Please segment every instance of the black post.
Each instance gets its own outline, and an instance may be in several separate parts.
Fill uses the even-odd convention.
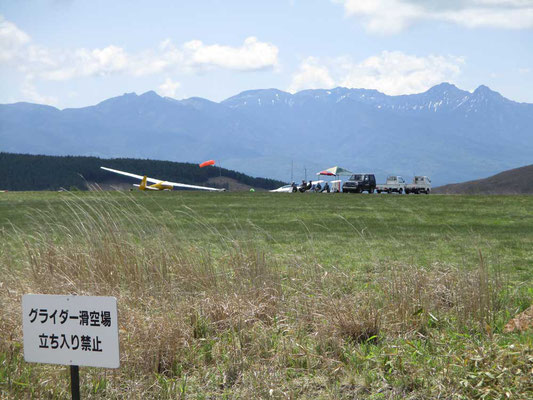
[[[79,378],[79,367],[76,365],[71,365],[70,367],[71,381],[71,386],[72,400],[78,400],[80,399]]]

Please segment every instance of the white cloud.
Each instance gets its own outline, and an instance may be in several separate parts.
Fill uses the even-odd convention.
[[[23,84],[21,89],[21,93],[25,101],[41,104],[57,105],[58,101],[57,97],[42,95],[38,93],[36,88],[33,83],[31,77],[26,79]]]
[[[489,8],[473,8],[461,10],[457,12],[448,12],[440,14],[438,17],[472,28],[483,27],[491,27],[511,29],[529,29],[533,28],[533,6],[531,3],[528,8],[523,7],[512,9],[498,9],[497,7]]]
[[[149,49],[133,56],[129,68],[130,73],[135,76],[140,76],[160,73],[166,69],[179,66],[183,66],[185,63],[183,51],[179,49],[172,43],[170,39],[165,39],[160,43],[156,49]]]
[[[421,17],[422,11],[420,7],[400,0],[344,0],[344,5],[346,13],[350,16],[362,16],[366,17],[365,26],[370,31],[388,34],[398,32],[402,30],[410,24],[412,19]]]
[[[328,88],[333,87],[335,83],[331,76],[327,67],[319,65],[317,59],[313,57],[307,57],[301,64],[297,72],[293,75],[291,84],[287,91],[293,93],[300,90],[307,89]]]
[[[259,41],[256,37],[247,37],[241,46],[231,46],[216,44],[206,44],[198,40],[189,41],[180,46],[174,45],[170,39],[166,39],[157,46],[137,53],[130,53],[123,48],[111,44],[103,48],[51,49],[33,43],[29,35],[12,23],[0,15],[0,65],[14,67],[24,74],[25,80],[21,88],[21,92],[25,99],[41,103],[46,102],[56,103],[56,99],[40,95],[36,90],[35,83],[39,80],[49,80],[64,81],[78,78],[119,74],[138,76],[162,73],[166,71],[184,71],[193,72],[216,68],[238,71],[252,71],[278,67],[278,48],[273,44]],[[164,95],[173,96],[180,84],[168,78],[159,88]]]
[[[340,82],[341,86],[351,87],[370,88],[376,89],[390,95],[406,94],[423,92],[436,84],[446,81],[452,81],[460,74],[460,67],[464,61],[461,57],[431,55],[424,57],[408,55],[398,51],[391,52],[385,51],[379,55],[367,58],[360,63],[347,66],[347,73]]]
[[[123,72],[127,70],[129,66],[129,57],[122,48],[114,46],[109,46],[102,49],[94,49],[90,50],[82,48],[76,50],[72,52],[66,52],[60,55],[55,61],[51,61],[47,66],[43,66],[42,61],[37,65],[35,65],[38,76],[47,80],[67,80],[78,77],[97,76],[103,76],[119,72]]]
[[[180,83],[176,81],[172,81],[171,79],[167,77],[165,81],[158,87],[159,91],[159,92],[162,96],[175,97],[176,90],[182,85]]]
[[[33,58],[33,72],[45,80],[67,80],[78,77],[97,76],[104,76],[116,73],[123,73],[135,76],[139,76],[160,73],[166,70],[181,69],[194,72],[208,68],[220,68],[239,71],[250,71],[277,67],[278,50],[276,46],[268,43],[260,42],[253,36],[245,40],[243,46],[235,47],[216,45],[206,45],[200,41],[196,40],[185,43],[181,48],[176,47],[170,40],[166,39],[155,49],[149,49],[137,54],[129,54],[122,48],[111,45],[101,49],[77,49],[73,51],[62,51],[55,54],[54,61],[45,63],[40,59]],[[41,50],[44,55],[49,61],[51,53]]]
[[[0,63],[7,63],[17,58],[20,50],[28,43],[30,42],[30,36],[21,30],[14,24],[8,21],[0,14]]]
[[[197,40],[189,41],[183,45],[188,62],[193,65],[211,67],[211,66],[243,71],[256,70],[275,67],[277,64],[278,52],[278,48],[272,44],[258,41],[256,37],[248,37],[240,47],[235,47],[219,45],[206,45],[201,41]]]
[[[56,61],[54,59],[54,55],[46,48],[39,46],[33,45],[29,45],[19,50],[19,61],[21,64],[18,68],[23,69],[29,65],[35,65],[42,64],[43,66],[52,67],[56,65]]]
[[[422,20],[437,20],[451,22],[472,28],[481,27],[491,27],[511,29],[526,29],[533,28],[533,0],[456,0],[452,1],[430,0],[332,0],[343,4],[347,15],[363,18],[365,26],[371,32],[387,34],[397,33],[416,22]]]
[[[339,58],[332,60],[326,60],[321,66],[318,60],[313,58],[311,64],[309,58],[303,61],[297,73],[293,77],[289,90],[297,90],[320,87],[327,88],[338,86],[353,88],[360,88],[375,89],[390,95],[418,93],[425,91],[434,85],[446,81],[453,81],[461,73],[461,66],[464,62],[464,58],[452,56],[438,56],[432,55],[421,57],[410,55],[397,51],[392,52],[384,51],[378,55],[370,57],[360,62],[354,62],[347,58]],[[317,76],[325,77],[323,85],[317,84]],[[318,73],[304,73],[307,71],[321,71]]]

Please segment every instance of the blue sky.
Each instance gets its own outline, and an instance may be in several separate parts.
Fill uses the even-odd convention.
[[[373,88],[388,94],[418,93],[442,81],[452,82],[462,89],[472,90],[483,83],[513,100],[533,103],[533,0],[286,0],[262,2],[256,1],[158,1],[0,0],[0,103],[27,101],[53,105],[61,108],[86,106],[128,92],[141,93],[150,90],[178,99],[197,96],[219,101],[245,90],[272,87],[293,92],[310,88],[328,88],[338,86]]]

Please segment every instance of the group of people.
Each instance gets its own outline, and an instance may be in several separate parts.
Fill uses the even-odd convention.
[[[302,193],[305,192],[315,192],[320,193],[325,192],[330,193],[330,187],[328,182],[325,182],[325,184],[323,188],[319,181],[315,184],[314,185],[312,181],[307,182],[304,179],[299,187],[293,181],[291,185],[293,189],[292,191],[294,192],[298,191]]]

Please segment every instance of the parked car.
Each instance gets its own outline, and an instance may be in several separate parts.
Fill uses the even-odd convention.
[[[342,188],[342,192],[353,193],[361,193],[366,190],[369,193],[373,193],[376,187],[376,183],[375,174],[370,174],[362,173],[352,175],[347,181],[343,183]]]
[[[431,191],[431,181],[429,177],[425,176],[415,176],[412,184],[407,184],[405,187],[405,193],[407,194],[412,193],[417,194],[422,193],[429,194]]]
[[[400,176],[388,176],[385,184],[380,184],[376,185],[376,189],[377,193],[385,192],[388,193],[396,192],[402,194],[405,190],[406,183],[404,179]]]

